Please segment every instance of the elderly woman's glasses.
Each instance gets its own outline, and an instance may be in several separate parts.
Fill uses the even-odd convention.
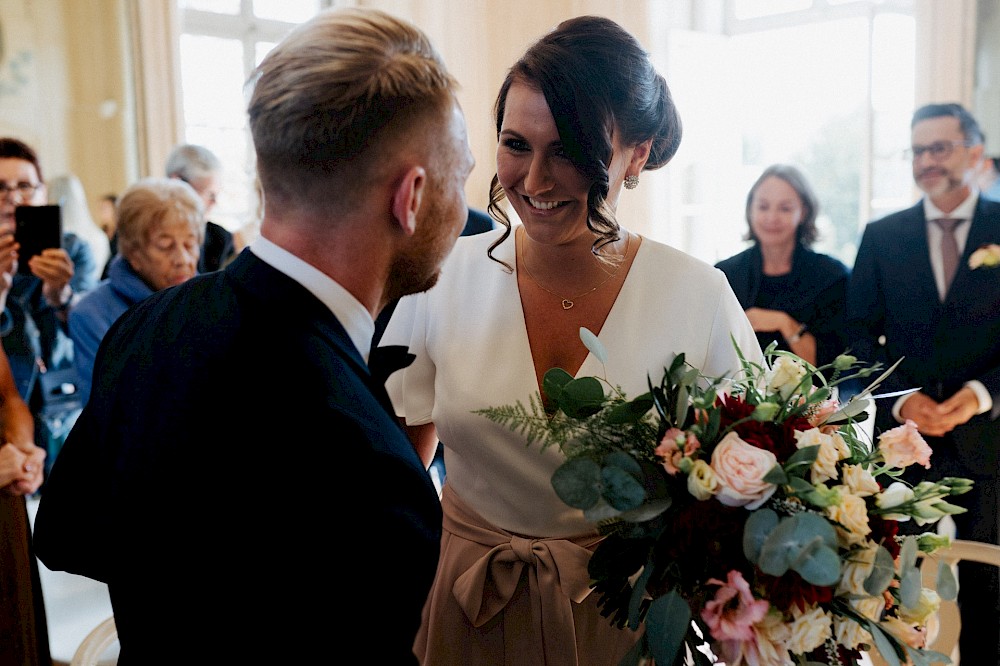
[[[937,160],[945,159],[951,155],[955,147],[960,146],[969,146],[973,144],[966,140],[952,140],[950,141],[940,141],[932,143],[928,145],[915,145],[904,151],[905,156],[909,159],[915,160],[919,159],[926,153],[930,155],[932,159]]]
[[[19,182],[12,185],[5,182],[0,182],[0,198],[5,198],[10,194],[16,192],[20,194],[23,199],[27,199],[34,195],[42,183],[37,183]]]

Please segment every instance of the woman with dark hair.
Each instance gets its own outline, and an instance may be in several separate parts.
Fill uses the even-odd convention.
[[[802,173],[791,165],[775,164],[765,169],[750,189],[746,201],[745,213],[749,229],[745,239],[754,242],[751,247],[716,264],[726,275],[757,334],[761,347],[777,342],[779,348],[791,351],[813,364],[821,365],[830,362],[846,349],[844,321],[849,270],[842,262],[833,257],[815,252],[811,248],[818,236],[816,221],[819,209],[818,199]]]
[[[623,189],[635,190],[643,171],[660,168],[672,158],[681,140],[681,123],[666,83],[635,38],[610,19],[588,16],[566,20],[537,42],[512,66],[498,94],[495,111],[498,146],[489,210],[500,225],[495,230],[459,239],[433,290],[401,300],[380,343],[406,346],[416,357],[411,366],[391,375],[386,385],[426,465],[442,438],[448,475],[442,493],[444,525],[440,562],[414,649],[422,664],[455,664],[618,664],[641,634],[617,627],[601,614],[586,565],[601,538],[595,524],[561,501],[551,486],[551,475],[566,459],[555,447],[528,446],[524,436],[474,413],[476,409],[528,401],[541,390],[543,373],[556,366],[576,375],[600,375],[632,396],[648,391],[647,377],[660,375],[678,352],[710,376],[730,375],[740,368],[732,340],[736,339],[750,359],[763,362],[754,333],[724,276],[706,263],[623,228],[614,212]],[[583,326],[596,334],[610,352],[605,362],[590,355],[579,335]],[[513,224],[501,202],[504,198],[520,223]]]

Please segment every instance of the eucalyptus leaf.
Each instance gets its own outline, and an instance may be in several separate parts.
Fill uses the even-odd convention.
[[[562,389],[564,385],[573,380],[573,376],[561,368],[555,367],[548,370],[543,377],[543,389],[546,395],[552,400],[557,402],[562,393]]]
[[[765,540],[761,547],[758,565],[766,574],[781,576],[792,567],[810,583],[818,585],[832,585],[840,576],[839,558],[836,554],[837,543],[835,530],[823,517],[809,513],[799,513],[782,519]],[[828,557],[830,552],[834,554],[835,562]]]
[[[594,333],[585,327],[581,327],[579,332],[580,338],[585,346],[602,364],[606,364],[608,356],[606,349],[603,344]]]
[[[901,605],[905,608],[910,609],[917,607],[919,603],[922,589],[922,580],[920,570],[915,567],[910,567],[905,569],[900,568],[900,577],[899,596]]]
[[[892,556],[887,549],[880,545],[878,546],[871,571],[863,583],[864,590],[871,596],[879,596],[888,588],[892,581],[894,576],[894,562]]]
[[[649,643],[652,655],[657,664],[670,665],[674,663],[684,644],[684,638],[691,620],[691,608],[676,590],[672,590],[668,594],[657,598],[652,602],[646,617],[646,629],[650,639]]]
[[[622,511],[619,517],[624,520],[635,523],[640,523],[648,521],[658,516],[668,509],[672,504],[672,499],[668,496],[642,505],[635,509]]]
[[[889,637],[889,636],[877,623],[867,620],[863,624],[873,637],[875,645],[887,666],[902,666],[899,653],[897,651],[897,642]]]
[[[919,545],[916,537],[912,535],[906,535],[902,541],[899,558],[899,566],[902,570],[916,567],[916,559],[919,552]]]
[[[831,586],[837,583],[841,574],[841,565],[839,555],[837,551],[823,543],[822,539],[816,536],[800,550],[798,555],[791,563],[790,568],[800,574],[804,580],[818,586]]]
[[[556,402],[561,410],[570,418],[582,419],[597,413],[604,406],[605,400],[604,388],[600,381],[593,377],[583,377],[578,379],[573,379],[565,384]]]
[[[959,588],[959,584],[955,577],[954,571],[952,565],[942,559],[938,565],[935,588],[941,599],[950,601],[956,599]]]
[[[554,490],[561,500],[571,507],[585,510],[594,507],[601,498],[601,467],[593,460],[586,458],[569,459],[559,467],[552,475],[551,482]]]
[[[753,512],[745,524],[743,535],[743,549],[745,557],[752,563],[757,564],[763,543],[779,522],[778,514],[770,509],[760,509]]]
[[[606,456],[603,461],[603,467],[611,466],[619,468],[627,472],[636,480],[641,481],[643,472],[642,467],[637,460],[627,453],[620,450],[615,450]]]
[[[642,505],[646,498],[646,491],[642,484],[630,473],[621,467],[614,465],[605,465],[601,470],[601,480],[603,484],[603,496],[611,506],[620,511],[625,511],[636,508]]]

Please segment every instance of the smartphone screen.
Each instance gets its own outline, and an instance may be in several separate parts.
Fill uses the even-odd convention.
[[[15,240],[21,245],[18,254],[18,274],[31,274],[28,261],[31,257],[41,253],[45,248],[59,248],[62,244],[61,208],[57,205],[45,205],[41,206],[20,206],[15,209]]]

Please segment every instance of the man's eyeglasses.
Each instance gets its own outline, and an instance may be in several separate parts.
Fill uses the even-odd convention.
[[[4,198],[9,194],[15,192],[19,193],[23,199],[27,199],[34,195],[41,185],[41,183],[34,184],[26,182],[19,182],[13,185],[4,182],[0,182],[0,198]]]
[[[969,146],[973,144],[966,140],[952,140],[950,141],[939,141],[925,146],[919,145],[915,145],[904,151],[904,155],[909,159],[915,160],[920,159],[926,152],[930,155],[932,159],[937,160],[945,159],[951,155],[955,147],[960,146]]]

